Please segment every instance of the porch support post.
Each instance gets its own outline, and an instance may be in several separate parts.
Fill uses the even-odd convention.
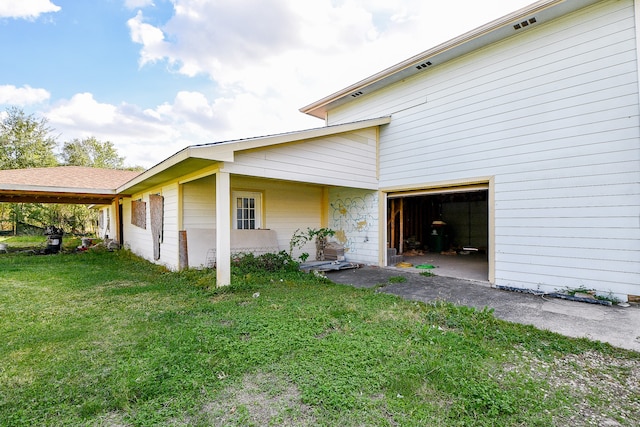
[[[230,173],[220,171],[215,174],[216,190],[216,275],[217,287],[226,286],[230,284],[231,280],[231,257],[230,232],[231,228],[230,181]]]

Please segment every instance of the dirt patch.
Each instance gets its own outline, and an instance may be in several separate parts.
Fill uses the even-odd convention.
[[[260,372],[255,374],[246,375],[240,383],[228,387],[220,396],[220,400],[208,403],[203,406],[201,413],[203,420],[212,425],[246,426],[251,425],[260,426],[267,425],[290,426],[311,426],[316,424],[312,409],[301,402],[300,393],[297,387],[286,379],[271,373]]]
[[[555,390],[563,390],[569,395],[582,398],[573,407],[567,408],[572,415],[565,417],[560,416],[555,419],[554,425],[589,426],[639,426],[637,416],[640,412],[640,361],[619,359],[594,352],[570,355],[550,361],[541,360],[525,350],[522,356],[522,363],[504,367],[506,371],[519,371],[534,378],[543,379],[548,383],[550,393]]]
[[[637,425],[640,412],[640,363],[629,360],[622,360],[604,356],[595,352],[589,352],[579,355],[572,355],[556,360],[551,367],[551,371],[557,373],[548,379],[554,387],[569,387],[572,392],[586,397],[575,408],[578,415],[572,416],[567,423],[573,425],[606,426]]]
[[[124,414],[121,412],[111,412],[99,417],[93,422],[89,425],[93,427],[127,427],[132,426],[124,421]]]

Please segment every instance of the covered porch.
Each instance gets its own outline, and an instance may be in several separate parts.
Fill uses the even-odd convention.
[[[346,194],[370,199],[377,191],[377,157],[378,127],[390,122],[389,116],[321,128],[251,139],[188,147],[117,189],[117,193],[131,194],[131,198],[123,201],[123,217],[131,217],[135,203],[146,203],[161,196],[163,213],[160,234],[125,222],[124,244],[142,256],[173,268],[216,265],[218,286],[230,285],[232,253],[242,251],[289,250],[290,237],[298,229],[332,227],[336,212],[343,212],[331,203]],[[369,255],[381,253],[377,231],[369,230],[369,235],[361,239]],[[377,216],[379,206],[375,203],[367,208],[370,216]],[[152,255],[151,246],[162,250]],[[363,229],[361,225],[354,225],[352,230]],[[341,233],[340,238],[348,240],[346,233]],[[309,252],[310,247],[298,250]]]

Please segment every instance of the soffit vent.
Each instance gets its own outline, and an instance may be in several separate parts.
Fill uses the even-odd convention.
[[[432,65],[433,64],[429,61],[426,62],[421,64],[420,64],[416,66],[416,69],[421,70],[422,70]]]
[[[523,21],[514,25],[513,24],[513,28],[516,30],[519,30],[537,22],[537,19],[534,17],[531,18]]]

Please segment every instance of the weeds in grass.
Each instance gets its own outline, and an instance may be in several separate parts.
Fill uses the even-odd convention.
[[[173,272],[141,260],[126,251],[67,254],[48,257],[0,256],[2,283],[0,287],[0,357],[6,362],[0,366],[0,425],[14,426],[41,425],[301,425],[436,425],[459,426],[564,425],[587,414],[596,414],[601,424],[612,420],[628,426],[636,422],[628,415],[639,409],[636,384],[640,355],[585,340],[577,340],[496,319],[491,312],[439,302],[423,304],[372,291],[333,284],[326,279],[290,269],[289,262],[267,262],[284,267],[270,273],[259,269],[255,258],[235,265],[231,286],[215,289],[215,270]],[[573,387],[556,379],[557,361],[580,361],[585,353],[602,364],[571,362],[575,378],[593,379],[587,388]],[[615,391],[617,414],[608,399],[595,399],[606,386]],[[594,366],[609,366],[606,376],[592,370]]]
[[[571,296],[593,298],[600,301],[606,301],[612,304],[619,304],[620,300],[614,296],[611,292],[608,294],[597,294],[595,290],[586,288],[585,286],[581,286],[576,288],[571,288],[567,287],[560,291],[560,292]]]
[[[233,264],[235,274],[243,274],[284,271],[298,271],[299,265],[286,251],[281,251],[277,253],[267,253],[259,255],[255,255],[251,253],[242,253],[234,255]]]
[[[404,276],[393,276],[388,279],[388,282],[392,284],[399,283],[403,283],[407,282],[407,278]]]

